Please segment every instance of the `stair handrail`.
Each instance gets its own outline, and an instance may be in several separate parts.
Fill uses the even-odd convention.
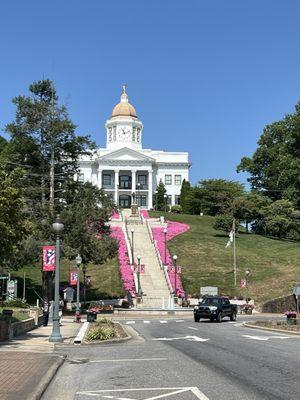
[[[154,241],[153,234],[149,223],[147,219],[146,218],[146,222],[147,230],[152,244]]]
[[[164,274],[167,284],[170,294],[174,293],[173,292],[173,290],[169,277],[168,272],[167,270],[168,266],[165,266],[162,261],[161,258],[160,254],[157,247],[157,241],[155,240],[154,239],[153,243],[157,257],[160,267],[161,270],[163,270]]]
[[[134,260],[132,258],[132,251],[129,237],[127,227],[126,221],[124,224],[123,222],[123,228],[125,235],[125,240],[127,248],[128,255],[129,257],[130,265],[132,265],[134,264]]]

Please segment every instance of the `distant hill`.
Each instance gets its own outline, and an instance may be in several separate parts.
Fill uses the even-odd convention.
[[[233,251],[232,247],[224,249],[229,237],[226,233],[213,229],[214,217],[203,216],[168,214],[152,212],[150,216],[164,215],[168,219],[189,224],[191,229],[187,232],[174,238],[168,242],[168,247],[172,254],[178,255],[178,265],[183,266],[182,278],[184,287],[187,293],[197,295],[201,286],[218,286],[221,293],[231,295],[245,295],[245,289],[240,288],[240,281],[243,277],[246,269],[251,269],[249,289],[249,296],[257,301],[262,301],[284,295],[290,294],[293,286],[296,282],[300,283],[300,243],[290,241],[267,238],[253,234],[239,233],[236,238],[237,258],[237,287],[234,289],[233,260]]]

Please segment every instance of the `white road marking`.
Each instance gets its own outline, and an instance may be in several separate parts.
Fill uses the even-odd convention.
[[[163,324],[168,323],[168,321],[162,320],[159,322]]]
[[[143,358],[139,359],[130,358],[126,359],[113,359],[95,360],[91,360],[90,363],[97,363],[114,362],[128,362],[135,361],[133,362],[142,361],[165,361],[169,359],[165,358]]]
[[[136,321],[126,321],[126,324],[135,324]]]
[[[195,330],[199,330],[196,328],[192,327],[188,327],[188,329]]]
[[[245,335],[241,335],[244,337],[248,339],[263,341],[266,341],[270,339],[279,339],[283,340],[286,339],[290,339],[293,337],[277,336],[259,336]]]
[[[180,323],[185,321],[184,320],[176,320],[176,323]]]
[[[142,321],[145,323],[143,324],[149,324],[151,322],[147,320]]]
[[[135,400],[137,399],[129,398],[119,397],[104,395],[104,393],[114,393],[139,392],[145,392],[150,391],[148,392],[159,391],[169,391],[166,393],[155,396],[145,398],[142,400],[155,400],[164,398],[172,396],[176,394],[187,392],[193,393],[197,399],[204,400],[209,400],[207,396],[206,396],[196,387],[178,387],[176,388],[149,388],[129,389],[97,390],[89,391],[85,391],[77,392],[76,394],[95,397],[105,398],[109,398],[121,400]]]
[[[154,338],[151,340],[156,341],[167,341],[180,340],[197,341],[201,342],[205,342],[211,339],[205,338],[206,339],[196,336],[184,336],[186,337],[181,337],[169,338],[165,337],[159,338]]]

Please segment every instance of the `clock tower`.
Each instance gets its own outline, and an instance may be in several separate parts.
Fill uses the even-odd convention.
[[[123,85],[123,88],[120,101],[113,109],[111,118],[107,120],[105,126],[107,134],[107,149],[112,150],[116,150],[124,147],[128,147],[134,150],[138,150],[142,149],[142,134],[143,126],[142,122],[138,119],[135,108],[129,103],[126,91],[126,85]]]

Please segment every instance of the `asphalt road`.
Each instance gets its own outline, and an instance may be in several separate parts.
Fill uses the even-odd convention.
[[[269,399],[300,400],[300,337],[257,330],[243,327],[241,322],[247,319],[241,317],[235,324],[224,320],[221,324],[208,322],[196,323],[190,319],[154,320],[130,320],[121,322],[138,332],[140,336],[126,343],[110,345],[96,345],[61,348],[61,352],[67,352],[68,358],[46,391],[43,400],[64,399],[86,400],[91,399],[146,400],[162,399],[179,400],[256,400]]]

